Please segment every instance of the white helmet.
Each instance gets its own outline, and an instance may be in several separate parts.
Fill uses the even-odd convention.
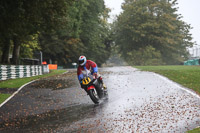
[[[85,56],[80,56],[79,59],[79,65],[84,66],[85,65],[87,60]]]

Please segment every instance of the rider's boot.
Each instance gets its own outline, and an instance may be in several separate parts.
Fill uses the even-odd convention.
[[[105,84],[104,84],[101,76],[100,75],[99,80],[101,83],[102,83],[105,94],[107,95],[107,88]]]
[[[105,84],[103,82],[103,87],[106,92],[107,90],[107,88]]]
[[[107,95],[108,95],[107,88],[105,84],[103,82],[104,94]]]

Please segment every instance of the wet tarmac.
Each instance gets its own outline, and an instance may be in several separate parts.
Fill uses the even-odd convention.
[[[99,105],[95,105],[80,87],[77,80],[76,71],[71,70],[66,74],[37,81],[25,87],[12,99],[6,104],[0,108],[0,132],[80,132],[107,132],[112,133],[121,132],[125,133],[138,132],[184,132],[194,128],[200,125],[200,97],[194,93],[159,75],[149,72],[142,72],[130,67],[112,67],[100,69],[100,72],[103,77],[104,81],[108,88],[109,98],[107,101],[102,101]]]

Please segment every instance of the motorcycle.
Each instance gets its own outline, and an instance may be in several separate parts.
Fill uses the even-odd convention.
[[[107,90],[103,84],[102,78],[101,76],[97,78],[93,77],[95,76],[90,75],[82,79],[81,87],[82,85],[82,87],[87,93],[90,97],[92,101],[96,104],[97,104],[101,101],[99,100],[106,98],[104,99],[108,99],[108,95]]]

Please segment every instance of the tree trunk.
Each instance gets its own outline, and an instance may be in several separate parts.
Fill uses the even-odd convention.
[[[19,60],[20,48],[20,43],[18,38],[16,37],[14,37],[13,41],[14,45],[13,54],[12,60],[12,64],[18,65],[19,64]]]
[[[2,55],[2,62],[1,60],[2,64],[10,64],[9,54],[10,50],[10,39],[6,38],[4,42],[3,52],[2,50],[3,54]]]

